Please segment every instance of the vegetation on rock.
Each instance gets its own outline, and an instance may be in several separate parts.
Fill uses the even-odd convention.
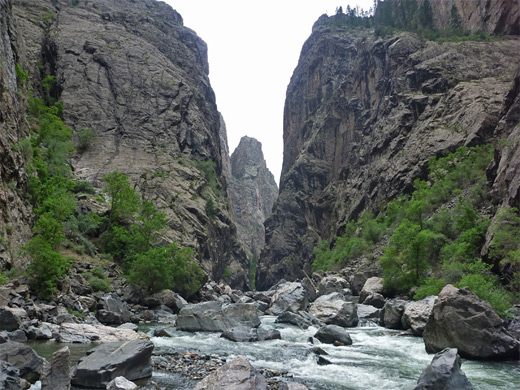
[[[350,221],[346,226],[344,235],[336,239],[331,249],[324,241],[315,250],[314,270],[326,270],[340,266],[350,259],[358,257],[380,243],[383,236],[389,237],[379,264],[383,268],[384,287],[388,294],[408,293],[414,287],[418,287],[414,299],[421,299],[429,295],[436,295],[448,282],[461,287],[469,286],[479,297],[490,302],[498,312],[503,314],[515,297],[502,287],[498,277],[492,270],[493,264],[499,264],[510,271],[507,282],[513,292],[519,283],[519,246],[517,238],[520,231],[520,220],[515,209],[507,208],[498,215],[499,222],[494,228],[494,235],[489,254],[490,265],[482,259],[480,255],[490,221],[481,211],[486,185],[485,169],[492,157],[492,146],[486,145],[469,148],[463,147],[445,157],[430,159],[428,181],[417,179],[414,184],[414,190],[410,198],[403,195],[386,205],[386,210],[374,218],[370,212],[364,212],[358,221]]]

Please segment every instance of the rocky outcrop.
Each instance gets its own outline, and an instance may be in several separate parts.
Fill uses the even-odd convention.
[[[167,4],[153,0],[96,0],[91,2],[60,0],[21,0],[14,3],[13,33],[17,35],[15,47],[23,54],[25,69],[30,74],[33,93],[41,93],[41,78],[50,75],[56,76],[56,84],[49,93],[64,104],[64,122],[73,129],[75,138],[85,129],[93,135],[89,144],[82,147],[72,162],[76,176],[101,189],[104,175],[116,171],[127,174],[140,193],[167,214],[168,227],[165,231],[166,238],[196,249],[198,260],[210,277],[218,281],[227,267],[233,269],[233,286],[247,289],[249,285],[247,256],[236,239],[236,229],[230,217],[225,181],[221,174],[222,164],[219,135],[220,121],[214,94],[209,82],[206,44],[191,30],[183,26],[182,17]],[[23,168],[12,152],[5,157],[15,161],[1,165],[9,169],[7,182],[15,180],[22,185],[24,180],[16,178],[15,167],[23,174]],[[9,88],[16,90],[12,77],[14,59],[11,54]],[[17,140],[13,135],[8,145]]]
[[[69,390],[71,381],[70,372],[70,351],[68,347],[65,347],[53,353],[51,362],[44,365],[41,382],[41,390]]]
[[[417,385],[414,390],[433,390],[437,389],[452,390],[472,390],[473,388],[463,371],[461,371],[461,360],[456,348],[446,348],[435,355],[431,362],[423,372],[418,380]]]
[[[259,254],[265,242],[265,233],[264,222],[270,214],[278,193],[278,188],[273,175],[266,166],[260,142],[253,138],[244,136],[231,156],[230,162],[231,176],[228,182],[228,192],[230,196],[234,218],[237,225],[237,233],[246,250],[253,254]]]
[[[16,75],[16,67],[19,63],[19,70],[27,72],[28,66],[18,43],[16,26],[12,10],[12,0],[0,0],[0,65],[0,209],[0,269],[8,269],[14,266],[20,266],[25,262],[23,257],[17,256],[19,247],[26,243],[31,234],[31,226],[32,220],[31,209],[25,200],[27,189],[27,175],[25,167],[25,163],[28,156],[24,153],[23,142],[29,135],[29,126],[25,116],[26,97],[25,93],[27,86],[25,82]]]
[[[108,383],[117,377],[122,376],[129,380],[135,380],[150,377],[152,374],[151,357],[154,346],[152,342],[148,340],[136,340],[133,341],[109,343],[98,346],[89,352],[85,357],[81,358],[72,375],[71,384],[80,387],[105,388]]]
[[[483,301],[467,288],[459,289],[449,284],[440,292],[436,301],[423,333],[427,353],[436,353],[446,348],[457,348],[460,355],[465,358],[474,359],[506,359],[519,358],[520,344],[506,329],[502,320],[494,311],[487,301]]]
[[[0,344],[0,360],[10,364],[19,370],[19,375],[31,383],[33,383],[39,379],[43,369],[44,359],[37,355],[35,351],[26,344],[10,341]]]
[[[511,110],[504,105],[518,61],[519,40],[513,39],[491,42],[466,42],[440,43],[423,40],[411,32],[378,39],[371,30],[346,30],[318,25],[303,47],[298,65],[288,86],[284,115],[284,157],[279,196],[272,215],[266,222],[266,245],[262,252],[257,270],[257,288],[266,289],[281,278],[292,279],[304,276],[302,270],[309,272],[313,257],[313,248],[322,240],[330,241],[343,234],[346,221],[357,218],[365,209],[375,210],[399,194],[408,192],[413,187],[413,180],[424,175],[429,159],[463,145],[472,145],[492,142],[497,125]],[[377,273],[377,264],[363,264],[363,270]],[[354,274],[360,262],[348,265]],[[515,178],[512,166],[508,178]]]

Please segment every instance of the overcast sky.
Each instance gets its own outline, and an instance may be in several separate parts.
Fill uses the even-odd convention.
[[[333,14],[338,6],[357,5],[367,10],[373,5],[373,0],[265,0],[258,2],[243,0],[164,0],[181,14],[184,20],[184,25],[194,30],[207,43],[210,69],[210,81],[215,92],[218,108],[222,114],[227,126],[230,153],[236,148],[242,136],[246,135],[258,139],[261,143],[268,167],[279,182],[283,158],[283,112],[286,89],[297,63],[302,46],[311,33],[313,23],[324,13]]]

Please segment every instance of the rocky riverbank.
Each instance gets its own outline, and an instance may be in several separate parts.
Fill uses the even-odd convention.
[[[50,364],[37,356],[25,343],[29,340],[49,340],[64,343],[83,343],[123,345],[144,342],[147,336],[137,332],[138,324],[161,323],[165,326],[155,326],[153,333],[154,337],[171,337],[174,330],[188,332],[216,332],[226,339],[239,343],[255,342],[282,338],[278,330],[261,323],[259,316],[266,314],[276,317],[275,323],[283,323],[306,329],[313,327],[319,330],[308,340],[311,347],[314,339],[337,346],[352,345],[349,328],[372,323],[392,329],[400,329],[402,335],[423,336],[427,352],[440,353],[446,348],[458,348],[457,354],[467,358],[495,360],[518,359],[519,343],[519,316],[505,321],[497,316],[487,302],[482,301],[467,289],[458,289],[449,285],[436,297],[429,297],[419,302],[409,301],[406,297],[389,299],[383,295],[381,279],[376,277],[366,279],[361,288],[340,275],[314,274],[312,279],[292,282],[282,281],[269,290],[264,292],[234,290],[224,284],[208,283],[189,303],[179,295],[169,290],[148,296],[124,282],[113,268],[104,269],[116,287],[111,293],[92,292],[84,280],[80,267],[90,269],[84,263],[72,273],[75,282],[68,281],[68,292],[60,295],[53,301],[43,302],[31,296],[29,288],[21,280],[0,288],[0,295],[3,304],[0,308],[0,360],[3,360],[2,373],[23,379],[13,389],[25,388],[39,379],[46,386]],[[198,382],[221,369],[229,370],[229,357],[200,353],[195,350],[169,352],[157,351],[152,354],[153,345],[148,342],[150,368],[141,370],[149,376],[151,369],[180,374]],[[273,389],[296,388],[292,378],[295,373],[264,369],[258,369],[256,375],[265,379],[265,388]],[[318,364],[332,364],[318,347],[312,349]],[[116,377],[116,371],[101,381],[104,385]],[[32,364],[19,365],[21,360]]]

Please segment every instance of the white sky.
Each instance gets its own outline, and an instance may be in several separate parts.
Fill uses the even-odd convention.
[[[357,4],[367,11],[373,4],[373,0],[264,0],[259,2],[244,0],[164,0],[180,13],[184,20],[184,25],[192,29],[207,43],[210,69],[210,81],[215,92],[218,108],[222,114],[227,126],[229,148],[231,153],[237,146],[241,137],[246,135],[258,139],[262,144],[263,151],[268,167],[279,182],[283,158],[283,112],[287,85],[297,64],[302,45],[310,35],[313,23],[324,13],[334,14],[337,6],[342,6],[345,11],[348,3],[351,7]]]

